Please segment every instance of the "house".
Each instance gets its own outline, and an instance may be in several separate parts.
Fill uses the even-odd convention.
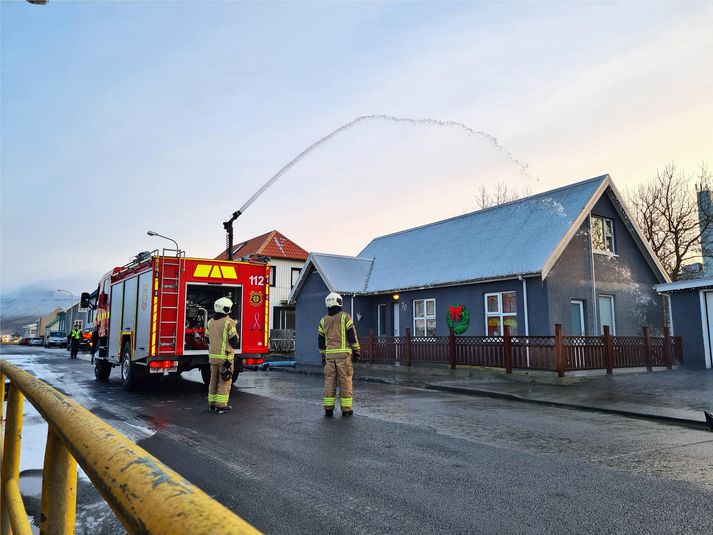
[[[288,304],[288,297],[302,270],[304,263],[308,256],[307,251],[279,232],[274,230],[235,245],[233,249],[233,259],[247,258],[251,256],[257,256],[266,257],[271,266],[270,283],[270,323],[271,329],[295,330],[295,307]],[[224,250],[216,259],[227,260],[227,255]]]
[[[686,367],[713,369],[713,278],[709,277],[701,279],[683,280],[670,283],[657,285],[656,290],[669,296],[669,314],[672,333],[681,337],[685,353],[684,363]]]
[[[608,324],[612,335],[640,335],[643,324],[650,326],[652,336],[661,334],[664,321],[662,298],[652,287],[670,280],[628,211],[608,174],[505,204],[375,238],[355,257],[311,253],[288,301],[296,304],[296,360],[302,364],[317,364],[316,326],[324,311],[324,298],[331,290],[341,293],[362,337],[372,331],[378,336],[400,336],[408,329],[413,337],[446,336],[451,325],[457,334],[477,336],[501,335],[506,324],[514,335],[553,335],[554,324],[561,324],[565,335],[599,335]]]

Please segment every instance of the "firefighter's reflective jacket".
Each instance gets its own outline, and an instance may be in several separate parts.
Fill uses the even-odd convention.
[[[353,322],[351,316],[345,312],[341,311],[334,314],[324,316],[319,323],[318,334],[318,343],[320,352],[324,358],[335,357],[350,356],[353,350],[358,351],[360,348]]]
[[[235,321],[226,315],[220,314],[216,314],[216,316],[209,321],[206,328],[205,335],[208,340],[209,350],[209,360],[211,364],[216,363],[221,363],[225,360],[233,361],[234,350],[239,344]]]
[[[81,330],[79,329],[74,329],[71,331],[70,338],[74,339],[79,340],[80,340],[81,336]]]

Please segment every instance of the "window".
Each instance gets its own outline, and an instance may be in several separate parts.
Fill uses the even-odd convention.
[[[301,272],[301,268],[291,268],[291,287],[292,289],[295,285],[299,277]]]
[[[414,332],[414,336],[418,337],[431,336],[436,336],[436,312],[435,299],[419,299],[413,301]]]
[[[591,222],[592,247],[594,251],[610,253],[615,254],[614,231],[614,227],[613,220],[599,216],[591,215]]]
[[[607,324],[610,328],[610,333],[612,336],[616,335],[614,304],[614,296],[610,295],[599,295],[598,303],[599,307],[599,315],[600,323],[599,321],[600,334],[603,334],[603,326]]]
[[[585,336],[584,306],[584,300],[576,300],[572,299],[571,301],[570,310],[572,327],[571,334],[574,336]]]
[[[378,315],[377,332],[377,336],[381,337],[385,335],[386,331],[386,305],[381,303],[378,307]]]
[[[517,334],[517,302],[515,290],[509,292],[489,293],[484,295],[485,301],[486,331],[488,336],[503,336],[503,325],[508,325],[511,336]]]
[[[276,284],[276,266],[270,266],[270,286],[275,288]]]

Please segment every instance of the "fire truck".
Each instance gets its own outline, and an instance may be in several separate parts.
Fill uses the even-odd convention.
[[[263,354],[268,352],[269,284],[270,266],[259,259],[239,261],[231,261],[186,257],[182,251],[164,250],[160,253],[156,251],[140,253],[124,266],[116,267],[101,278],[95,296],[82,293],[82,305],[95,308],[95,323],[93,336],[96,341],[94,360],[95,378],[100,381],[108,381],[112,368],[119,367],[124,388],[132,391],[142,381],[199,368],[205,383],[209,382],[208,346],[205,337],[207,321],[214,316],[213,303],[221,297],[229,297],[234,303],[230,316],[236,321],[240,344],[235,353],[234,382],[245,365],[254,367],[263,363]]]

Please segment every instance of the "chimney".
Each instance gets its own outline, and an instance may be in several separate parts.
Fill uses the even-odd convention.
[[[703,276],[713,276],[713,203],[710,188],[706,181],[702,180],[698,187],[697,195],[699,222],[700,227],[702,231],[701,238],[701,243],[703,262]]]

